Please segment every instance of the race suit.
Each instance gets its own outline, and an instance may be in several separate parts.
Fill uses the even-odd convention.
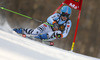
[[[57,34],[61,34],[62,35],[61,38],[63,38],[67,37],[68,34],[70,30],[71,26],[71,21],[68,17],[66,21],[62,21],[61,17],[59,13],[56,13],[52,15],[47,18],[47,22],[44,23],[39,26],[35,29],[26,29],[28,28],[24,29],[24,33],[27,34],[39,35],[40,34],[47,34],[48,36],[48,40],[52,40],[57,39],[56,36]],[[59,26],[59,29],[56,31],[53,30],[53,22],[56,21]]]

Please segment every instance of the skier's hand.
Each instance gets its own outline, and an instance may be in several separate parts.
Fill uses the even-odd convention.
[[[63,33],[62,35],[61,31],[55,31],[55,37],[58,39],[63,38]]]
[[[58,39],[62,38],[64,36],[61,34],[57,34],[56,37]]]

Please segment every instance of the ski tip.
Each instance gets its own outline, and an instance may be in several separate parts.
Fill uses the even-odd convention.
[[[26,35],[24,34],[22,34],[22,37],[26,38]]]
[[[54,46],[54,42],[50,42],[50,46]]]

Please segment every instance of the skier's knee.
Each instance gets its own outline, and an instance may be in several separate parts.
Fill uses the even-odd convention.
[[[35,30],[31,33],[34,35],[39,35],[40,33],[41,32],[37,29],[33,29]]]

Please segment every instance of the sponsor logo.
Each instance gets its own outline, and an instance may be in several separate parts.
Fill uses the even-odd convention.
[[[71,25],[67,25],[68,29],[70,26]]]
[[[48,26],[46,24],[42,24],[46,27]]]
[[[79,6],[77,6],[74,4],[71,3],[68,5],[75,9],[79,8]]]

